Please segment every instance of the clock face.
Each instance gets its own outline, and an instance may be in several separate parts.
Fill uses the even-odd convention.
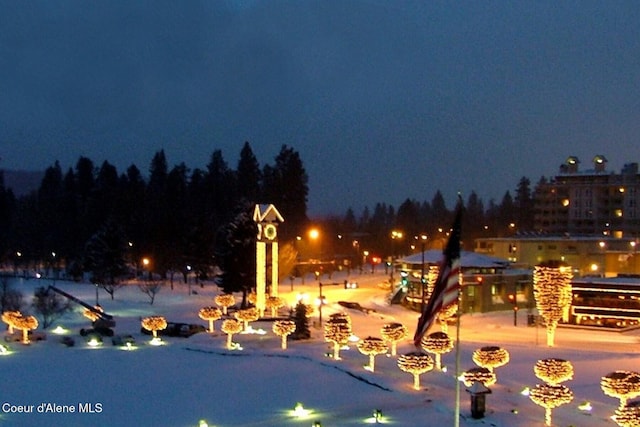
[[[271,224],[266,224],[263,228],[263,235],[266,239],[271,240],[275,239],[277,236],[277,229],[275,225]]]

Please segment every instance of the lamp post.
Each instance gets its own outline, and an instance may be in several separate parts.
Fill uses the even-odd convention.
[[[147,280],[149,280],[150,274],[149,266],[150,264],[150,260],[148,257],[144,257],[142,260],[143,269],[146,271],[147,275]]]
[[[392,230],[391,234],[392,242],[392,251],[391,264],[390,281],[393,286],[394,274],[394,261],[398,256],[396,244],[396,241],[403,238],[403,232],[398,230]]]
[[[427,235],[423,233],[419,237],[421,244],[421,287],[422,291],[421,306],[421,312],[423,313],[425,308],[426,300],[425,272],[425,247],[427,239]]]

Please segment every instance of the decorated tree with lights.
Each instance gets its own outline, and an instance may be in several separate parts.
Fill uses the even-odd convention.
[[[632,401],[634,402],[628,402],[624,407],[618,408],[615,412],[615,414],[612,418],[616,423],[619,427],[640,427],[640,401]]]
[[[232,338],[234,334],[241,332],[243,328],[243,323],[236,319],[227,319],[223,321],[221,329],[227,335],[227,339],[226,348],[232,350],[233,346]]]
[[[448,326],[450,321],[454,318],[457,313],[458,309],[458,304],[454,303],[449,305],[445,307],[438,313],[437,318],[443,333],[448,333]]]
[[[8,325],[8,332],[13,335],[15,324],[15,320],[18,318],[22,317],[22,314],[18,311],[6,311],[2,313],[2,321]]]
[[[375,372],[375,356],[379,354],[383,354],[387,352],[388,348],[386,343],[383,339],[375,337],[367,337],[367,338],[360,340],[357,345],[358,350],[363,354],[369,356],[369,364],[367,367],[371,372]]]
[[[166,329],[167,325],[166,319],[162,316],[151,316],[141,319],[141,326],[145,329],[151,331],[154,338],[157,338],[157,331]]]
[[[640,396],[640,374],[633,371],[618,370],[610,373],[601,378],[601,388],[604,394],[619,399],[619,409],[620,409],[626,406],[628,400]]]
[[[272,329],[275,334],[281,337],[281,347],[284,351],[287,347],[287,336],[293,333],[296,329],[296,323],[291,320],[276,320],[273,324]]]
[[[226,317],[228,310],[228,308],[234,305],[235,303],[235,298],[233,294],[221,294],[216,296],[214,300],[216,304],[222,308],[222,312]]]
[[[260,318],[260,314],[259,310],[255,307],[239,310],[234,313],[235,318],[243,322],[243,330],[247,331],[249,327],[249,323],[257,320]]]
[[[222,311],[216,307],[209,306],[199,309],[198,316],[202,319],[209,322],[209,332],[212,333],[214,332],[215,328],[214,322],[222,317]]]
[[[556,327],[571,302],[572,294],[571,281],[572,277],[571,268],[564,263],[556,261],[552,261],[536,266],[533,273],[534,291],[534,296],[539,314],[544,318],[546,327],[547,337],[547,345],[551,348],[554,344],[554,338]]]
[[[431,356],[425,353],[419,352],[411,352],[399,356],[397,362],[399,369],[412,374],[414,379],[413,386],[415,390],[420,390],[420,374],[431,371],[434,367],[434,362]]]
[[[486,346],[474,351],[472,357],[473,362],[480,367],[487,368],[490,372],[494,372],[494,369],[505,365],[509,362],[510,358],[509,352],[505,349],[495,346]]]
[[[14,319],[14,327],[17,329],[22,330],[22,337],[23,335],[22,342],[24,344],[29,344],[29,340],[28,333],[31,330],[35,330],[38,326],[38,320],[33,316],[21,316]]]
[[[426,351],[435,355],[435,368],[438,370],[442,370],[441,363],[441,356],[449,352],[454,348],[454,344],[451,338],[445,332],[434,332],[423,337],[421,341],[421,347]]]
[[[397,343],[408,336],[408,331],[407,327],[399,323],[391,323],[383,325],[381,329],[381,334],[384,341],[390,344],[391,348],[391,355],[396,357],[397,351]]]
[[[271,310],[271,315],[272,317],[276,317],[279,309],[284,306],[285,302],[282,298],[275,296],[268,296],[265,301],[265,308]]]
[[[83,311],[83,316],[87,318],[92,322],[94,322],[100,318],[96,312],[88,309],[89,308],[85,308]],[[93,307],[96,311],[103,312],[103,308],[99,305],[97,305]]]
[[[478,366],[470,369],[462,374],[462,380],[466,387],[470,387],[476,382],[480,382],[486,387],[494,385],[497,381],[497,377],[493,371],[486,367],[482,367]]]
[[[329,320],[325,323],[324,330],[324,335],[325,341],[333,343],[334,352],[332,357],[336,360],[340,360],[339,352],[341,347],[347,344],[352,332],[352,327],[350,317],[343,313],[337,313],[330,316]]]
[[[553,358],[538,360],[534,366],[534,374],[540,379],[552,385],[557,385],[563,382],[573,379],[574,369],[572,364],[568,360]]]
[[[563,385],[542,384],[538,384],[530,392],[529,396],[532,401],[545,409],[545,426],[551,426],[552,416],[552,410],[557,407],[570,402],[573,400],[573,392],[567,387]]]

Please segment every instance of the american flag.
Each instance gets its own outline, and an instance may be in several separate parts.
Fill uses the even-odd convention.
[[[416,347],[420,347],[421,340],[433,323],[436,317],[441,310],[450,306],[458,301],[460,282],[459,278],[460,270],[460,243],[461,231],[462,203],[458,203],[451,233],[447,244],[443,253],[443,258],[432,294],[419,319],[414,337],[414,343]]]

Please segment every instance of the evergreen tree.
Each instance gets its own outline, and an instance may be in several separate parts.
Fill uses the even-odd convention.
[[[210,161],[207,166],[207,172],[205,176],[205,182],[204,195],[206,202],[206,211],[209,212],[210,222],[208,225],[212,230],[216,230],[231,219],[230,214],[233,210],[235,200],[235,180],[233,172],[229,168],[220,150],[215,150],[212,155]]]
[[[308,176],[298,153],[284,144],[275,159],[275,165],[264,167],[264,184],[263,188],[264,202],[275,205],[289,226],[283,229],[280,238],[285,239],[293,239],[307,223]]]
[[[421,233],[427,231],[420,229],[419,205],[414,200],[406,199],[398,208],[396,219],[396,226],[402,231],[409,240]]]
[[[240,199],[245,199],[254,204],[261,202],[260,190],[262,175],[258,162],[250,146],[249,142],[245,142],[241,151],[236,171],[237,191],[237,197]]]
[[[0,256],[8,252],[9,250],[9,238],[15,207],[15,198],[11,190],[5,188],[4,179],[4,172],[0,170]]]
[[[255,280],[256,268],[256,252],[257,226],[252,217],[254,205],[243,203],[238,208],[232,221],[220,229],[216,239],[215,248],[215,260],[222,273],[216,277],[216,284],[226,293],[243,292],[242,304],[243,309],[247,306],[247,296],[256,286]]]
[[[465,237],[465,241],[469,242],[469,244],[473,244],[473,239],[481,236],[482,234],[485,223],[484,207],[482,201],[474,191],[472,191],[467,199],[465,215],[463,217],[463,229],[466,230]]]
[[[296,327],[295,331],[291,335],[291,340],[299,340],[310,339],[311,335],[309,325],[309,321],[307,315],[307,308],[304,303],[299,300],[295,307],[293,317]]]
[[[448,230],[450,218],[451,214],[447,208],[444,198],[440,190],[437,190],[431,202],[432,216],[432,222],[435,228],[439,229]]]
[[[145,241],[141,243],[142,249],[152,257],[155,271],[164,277],[169,267],[169,239],[170,241],[168,222],[169,224],[169,217],[172,213],[173,207],[169,205],[167,198],[168,167],[165,155],[163,149],[155,154],[151,162],[150,169],[150,175],[146,193],[145,218],[144,223],[145,229],[144,233]]]
[[[92,236],[86,245],[85,256],[85,270],[91,273],[91,280],[106,291],[113,300],[115,290],[118,288],[121,281],[127,272],[126,254],[127,248],[127,241],[121,227],[112,219],[109,219],[97,233]]]
[[[516,224],[519,230],[523,230],[528,231],[533,230],[534,224],[534,205],[530,185],[530,180],[523,176],[518,183],[516,194],[514,201],[514,207],[516,211]]]

